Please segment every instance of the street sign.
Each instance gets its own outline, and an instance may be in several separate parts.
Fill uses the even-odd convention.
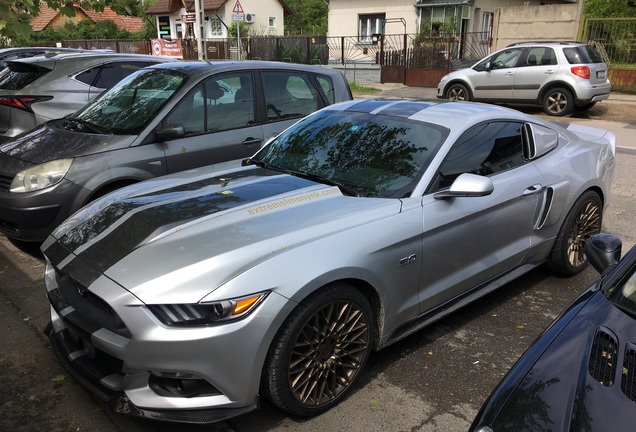
[[[182,21],[182,22],[187,23],[195,23],[196,21],[196,14],[183,14],[185,15],[181,15]]]
[[[236,0],[236,2],[232,11],[235,14],[244,14],[244,11],[241,4],[239,0]]]
[[[241,13],[233,13],[232,15],[233,21],[244,21],[245,14]]]

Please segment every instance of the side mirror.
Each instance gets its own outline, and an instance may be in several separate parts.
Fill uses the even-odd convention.
[[[479,197],[489,195],[494,191],[494,186],[490,178],[470,173],[463,173],[455,179],[448,190],[439,192],[432,195],[436,199],[445,199],[457,197]]]
[[[160,130],[155,132],[155,136],[157,141],[164,141],[181,138],[185,137],[186,133],[184,128],[180,125],[170,125]]]
[[[611,269],[620,261],[622,245],[621,241],[616,235],[600,233],[591,237],[586,241],[584,248],[585,253],[589,261],[596,270],[602,275]]]

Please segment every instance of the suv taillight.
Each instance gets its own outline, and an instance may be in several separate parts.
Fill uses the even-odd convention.
[[[590,79],[591,73],[590,75],[590,70],[588,66],[577,66],[571,68],[571,72],[575,75],[585,79]]]
[[[30,112],[32,112],[31,105],[34,103],[51,99],[53,97],[47,96],[42,97],[26,96],[2,96],[0,99],[0,105],[18,109]]]

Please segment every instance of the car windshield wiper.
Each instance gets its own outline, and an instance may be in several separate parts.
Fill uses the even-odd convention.
[[[82,119],[75,117],[66,117],[65,120],[68,124],[72,124],[76,127],[73,129],[82,132],[88,132],[100,134],[105,133],[95,125]]]
[[[252,158],[242,160],[242,165],[244,166],[252,164],[264,168],[284,173],[298,177],[337,187],[345,194],[351,196],[360,196],[359,192],[351,187],[323,176],[307,172],[283,168],[271,165],[264,161]]]

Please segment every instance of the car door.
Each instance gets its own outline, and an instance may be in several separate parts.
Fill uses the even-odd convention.
[[[420,313],[454,298],[514,268],[522,262],[531,244],[534,216],[539,204],[538,194],[541,190],[542,176],[534,164],[525,160],[522,153],[521,122],[493,121],[470,128],[456,143],[438,168],[437,173],[422,201],[423,209],[423,269],[420,287]],[[470,173],[490,177],[495,189],[490,195],[480,197],[460,197],[436,199],[434,193],[447,188],[461,173]]]
[[[162,122],[162,127],[183,127],[185,136],[163,142],[169,173],[220,162],[248,157],[259,149],[263,139],[262,125],[255,120],[255,89],[252,71],[237,71],[215,75],[206,79],[193,88]]]
[[[516,68],[516,72],[514,78],[514,83],[513,98],[519,100],[536,100],[539,95],[540,89],[544,88],[548,83],[554,79],[557,73],[557,59],[554,50],[550,47],[539,46],[541,47],[531,47],[523,57],[519,67]]]
[[[490,61],[485,63],[483,69],[476,67],[477,72],[474,78],[474,95],[476,99],[511,99],[513,96],[513,91],[514,79],[517,68],[517,64],[524,48],[510,48],[493,55]]]

